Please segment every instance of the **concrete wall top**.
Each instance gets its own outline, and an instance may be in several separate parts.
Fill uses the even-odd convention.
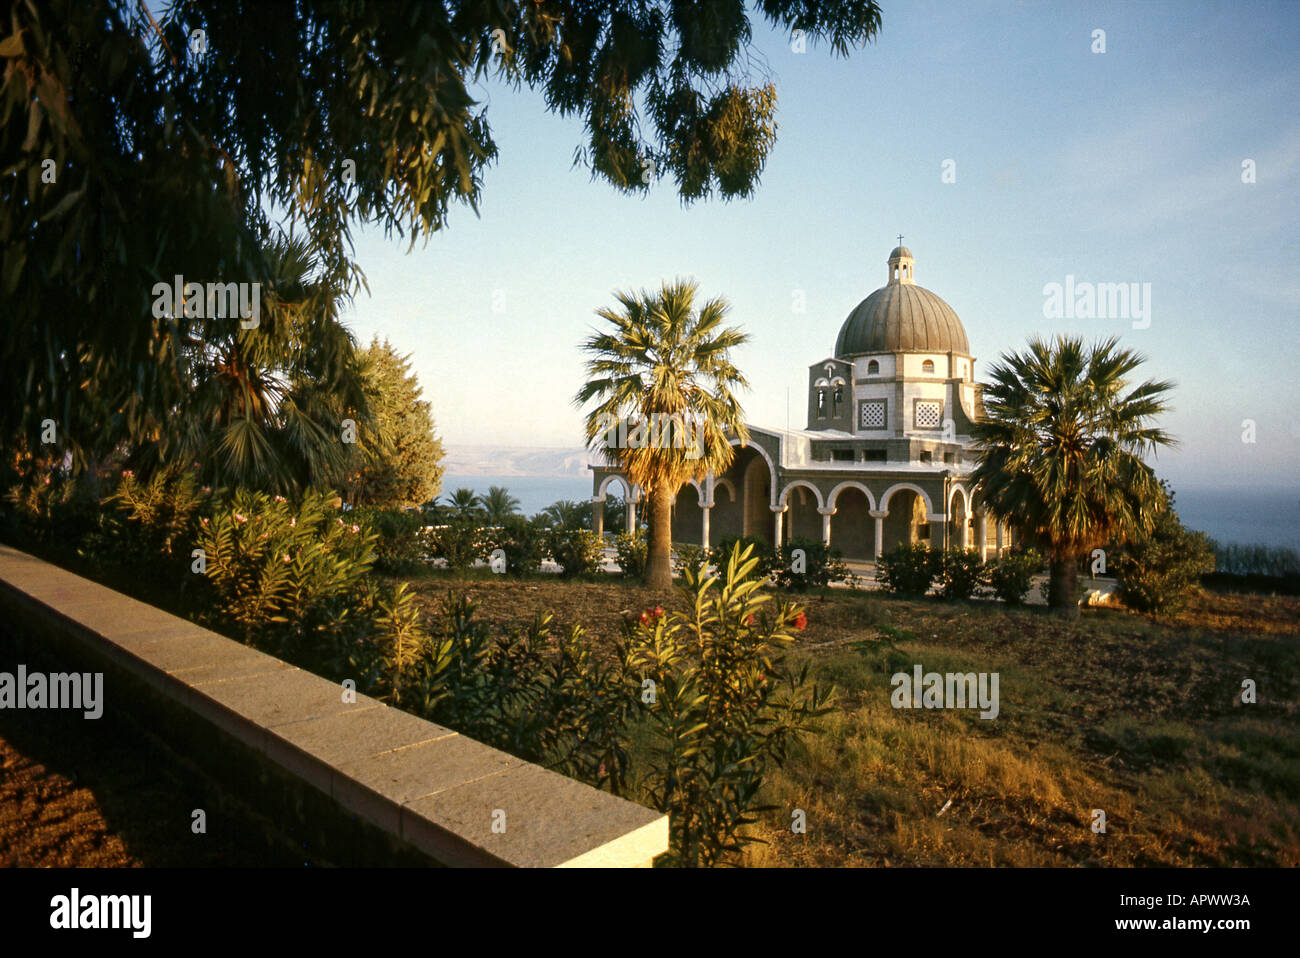
[[[97,652],[222,732],[256,750],[284,770],[333,798],[344,808],[449,866],[647,866],[669,846],[667,816],[529,763],[359,693],[344,694],[339,685],[12,548],[0,544],[0,615],[19,610]],[[106,709],[115,706],[105,689]]]

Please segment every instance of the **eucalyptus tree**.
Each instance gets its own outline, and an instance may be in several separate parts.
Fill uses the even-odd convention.
[[[72,452],[76,469],[128,441],[150,440],[180,399],[179,344],[206,333],[195,319],[179,314],[173,324],[150,314],[149,291],[159,281],[266,282],[272,223],[301,228],[326,283],[352,297],[366,282],[352,255],[352,228],[366,224],[414,241],[446,225],[453,204],[478,209],[485,169],[498,155],[486,109],[470,88],[487,80],[538,90],[548,111],[584,122],[580,160],[619,191],[640,192],[668,179],[684,201],[751,196],[775,141],[775,87],[752,52],[751,14],[744,0],[689,4],[658,0],[518,0],[400,4],[374,0],[174,0],[157,16],[139,0],[52,0],[9,4],[0,22],[0,290],[7,330],[0,342],[0,440],[37,446],[48,421],[59,427],[50,460]],[[758,0],[757,19],[842,55],[876,37],[882,19],[875,0]],[[258,458],[250,433],[240,455]]]
[[[654,292],[616,292],[619,309],[602,308],[596,313],[610,324],[608,331],[595,331],[582,347],[591,357],[586,364],[588,380],[574,398],[579,408],[594,400],[585,420],[588,446],[619,467],[631,482],[640,486],[648,498],[648,549],[645,582],[650,588],[665,589],[671,586],[671,512],[678,490],[689,480],[724,472],[735,456],[731,440],[748,440],[742,409],[732,390],[749,385],[730,359],[731,351],[749,339],[739,328],[721,326],[730,306],[717,297],[696,308],[697,282],[679,280]]]
[[[1164,381],[1133,382],[1133,374],[1145,360],[1113,338],[1086,347],[1081,338],[1058,336],[1053,342],[1031,339],[1026,352],[1005,354],[993,368],[983,394],[985,417],[974,425],[978,463],[973,475],[978,495],[992,515],[1019,528],[1028,542],[1041,548],[1050,559],[1049,606],[1066,614],[1077,615],[1077,578],[1079,559],[1109,542],[1122,543],[1150,533],[1165,502],[1159,482],[1143,456],[1177,441],[1151,421],[1168,410],[1167,396],[1174,384]]]
[[[345,485],[354,503],[401,509],[416,507],[436,497],[441,490],[443,447],[436,434],[429,402],[421,398],[422,390],[410,366],[410,357],[400,355],[386,339],[381,343],[377,336],[359,357],[371,422],[358,441],[361,453],[361,462],[349,476]]]

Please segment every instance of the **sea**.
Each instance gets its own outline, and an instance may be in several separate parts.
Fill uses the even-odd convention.
[[[529,517],[536,514],[559,500],[588,501],[592,496],[592,485],[590,477],[487,476],[444,475],[442,481],[442,492],[439,498],[445,501],[457,488],[470,488],[478,495],[485,495],[492,486],[504,486],[511,495],[520,500],[520,511]]]
[[[1227,487],[1186,486],[1176,488],[1176,508],[1185,526],[1207,533],[1220,544],[1263,545],[1300,549],[1300,490],[1276,489],[1251,490]],[[465,486],[483,495],[492,486],[505,486],[521,503],[521,511],[530,517],[562,498],[581,502],[592,497],[592,486],[588,477],[474,476],[445,475],[443,479],[443,495]]]

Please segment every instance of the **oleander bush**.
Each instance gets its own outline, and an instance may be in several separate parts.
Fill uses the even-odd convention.
[[[547,544],[549,555],[560,567],[562,578],[590,577],[599,569],[603,552],[603,540],[592,531],[580,529],[551,528],[547,534]]]
[[[766,539],[753,536],[726,536],[719,541],[718,545],[709,550],[709,561],[717,569],[725,569],[730,558],[737,548],[750,550],[750,555],[756,562],[754,574],[764,579],[768,578],[774,570],[776,555],[772,546]]]
[[[938,579],[940,595],[946,599],[971,599],[987,582],[987,569],[979,553],[958,547],[952,547],[940,553]]]
[[[623,577],[639,579],[643,577],[647,561],[648,543],[644,534],[639,529],[631,533],[620,533],[614,536],[614,545],[617,556],[617,561]]]
[[[841,554],[818,540],[795,538],[783,547],[774,551],[771,566],[773,580],[779,588],[803,593],[813,587],[824,587],[835,581],[845,581],[854,584],[856,579],[842,559]]]
[[[1032,578],[1043,567],[1043,560],[1040,554],[1032,549],[1017,549],[988,564],[988,584],[996,597],[1009,605],[1022,605],[1032,585]]]
[[[468,517],[451,517],[431,532],[430,543],[433,556],[445,560],[447,567],[458,572],[468,568],[478,561],[486,560],[492,547],[487,532],[475,519]]]
[[[893,595],[916,597],[924,596],[930,589],[932,581],[941,573],[942,556],[939,551],[930,549],[925,543],[900,543],[891,550],[882,554],[878,559],[876,576],[885,591]]]
[[[702,547],[694,544],[685,544],[674,546],[674,572],[679,576],[684,576],[689,572],[697,579],[702,578],[702,572],[708,567],[710,560],[710,552]]]
[[[377,536],[374,543],[375,561],[374,566],[377,571],[390,575],[410,574],[424,568],[430,544],[423,531],[425,524],[421,512],[416,510],[387,509],[375,507],[359,507],[346,514],[353,522],[361,524]]]
[[[243,489],[215,504],[209,515],[200,517],[194,543],[204,554],[207,571],[196,578],[207,587],[201,607],[210,620],[232,626],[245,641],[259,640],[281,651],[297,647],[319,647],[322,635],[347,633],[354,612],[351,600],[365,589],[375,561],[374,544],[378,536],[340,511],[331,493],[306,492],[296,502]]]
[[[477,605],[465,597],[449,593],[439,616],[426,616],[412,594],[403,587],[383,605],[382,630],[355,648],[351,662],[363,688],[394,705],[524,759],[620,793],[625,790],[628,761],[627,721],[636,699],[627,687],[620,664],[595,659],[578,628],[553,634],[550,615],[538,615],[529,626],[499,634],[474,617]]]
[[[491,548],[503,550],[506,562],[506,574],[517,577],[538,573],[547,554],[547,536],[545,527],[535,518],[531,520],[517,514],[504,518],[501,526],[491,532]]]
[[[834,689],[808,681],[807,665],[796,671],[785,657],[796,633],[807,624],[803,611],[790,603],[772,604],[772,597],[762,591],[761,564],[752,547],[735,547],[722,568],[722,575],[698,580],[688,573],[682,586],[695,608],[688,614],[656,610],[628,622],[621,651],[631,686],[637,691],[652,744],[649,776],[644,785],[653,805],[670,816],[671,865],[694,867],[737,862],[746,844],[759,840],[746,833],[760,812],[772,810],[758,800],[765,774],[784,765],[794,739],[816,728],[816,720],[830,711]]]
[[[1216,566],[1213,544],[1204,533],[1192,531],[1183,526],[1173,507],[1173,496],[1166,486],[1167,505],[1157,518],[1151,533],[1127,544],[1111,566],[1118,583],[1119,597],[1129,609],[1156,614],[1168,614],[1179,610],[1203,573],[1212,572]]]

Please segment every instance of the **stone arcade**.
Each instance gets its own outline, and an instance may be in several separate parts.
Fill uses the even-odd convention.
[[[673,542],[710,545],[727,536],[746,535],[786,544],[793,538],[820,539],[850,558],[872,559],[901,542],[976,549],[987,559],[1011,546],[1009,530],[984,514],[972,485],[971,424],[984,413],[966,333],[956,313],[940,296],[915,284],[915,259],[907,247],[899,246],[888,255],[888,281],[852,310],[840,328],[833,355],[808,367],[808,428],[794,431],[748,425],[750,441],[739,448],[727,473],[683,486],[676,497],[673,515]],[[604,499],[611,484],[620,483],[628,503],[626,522],[632,529],[642,490],[630,486],[616,466],[592,466],[596,531],[603,532]]]

